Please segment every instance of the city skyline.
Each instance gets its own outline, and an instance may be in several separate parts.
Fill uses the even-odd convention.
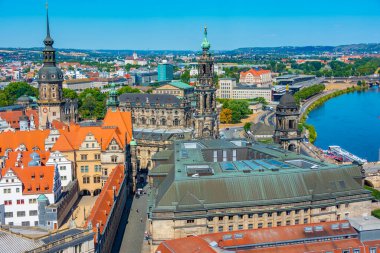
[[[52,37],[56,40],[56,48],[140,50],[199,50],[202,37],[202,29],[205,24],[209,27],[209,36],[213,50],[229,50],[244,47],[301,46],[312,45],[326,45],[330,46],[361,43],[374,43],[380,40],[380,35],[373,32],[380,25],[379,15],[376,11],[380,6],[380,2],[373,0],[368,0],[358,6],[353,0],[330,3],[325,0],[321,1],[315,6],[296,0],[286,3],[278,3],[273,0],[246,4],[240,0],[235,1],[234,5],[216,5],[216,1],[201,2],[197,0],[190,4],[178,3],[174,5],[167,3],[157,3],[153,1],[145,1],[144,6],[138,3],[126,3],[116,0],[109,1],[107,5],[102,5],[102,1],[94,1],[90,3],[76,2],[69,0],[64,5],[55,1],[50,1],[49,8],[51,23]],[[3,33],[9,35],[0,37],[0,47],[41,47],[41,38],[45,35],[44,22],[45,9],[43,0],[38,3],[0,1],[0,8],[4,10],[16,10],[4,12],[0,18]]]

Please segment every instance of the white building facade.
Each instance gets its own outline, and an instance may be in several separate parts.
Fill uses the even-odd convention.
[[[47,162],[46,163],[47,166],[56,166],[59,171],[62,187],[66,187],[74,178],[74,171],[73,162],[67,159],[61,152],[57,151],[51,153],[49,158]]]

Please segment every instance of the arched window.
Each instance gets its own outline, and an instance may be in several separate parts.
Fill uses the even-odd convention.
[[[141,118],[141,124],[145,124],[144,125],[146,124],[146,119],[145,118]]]
[[[161,120],[161,125],[164,126],[166,125],[166,120],[167,119],[163,118]]]
[[[176,126],[179,126],[180,124],[180,120],[177,118],[175,118],[173,123],[175,127]]]
[[[136,121],[135,117],[132,117],[132,123],[135,124],[136,122]]]
[[[150,122],[151,124],[152,125],[156,125],[156,119],[155,118],[151,118]]]

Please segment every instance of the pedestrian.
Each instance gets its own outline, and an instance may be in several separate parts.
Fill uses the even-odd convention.
[[[141,217],[140,220],[141,224],[143,221],[143,219]]]

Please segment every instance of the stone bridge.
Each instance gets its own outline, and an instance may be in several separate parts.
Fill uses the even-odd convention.
[[[375,77],[364,76],[360,77],[332,77],[330,78],[326,77],[323,82],[324,83],[346,83],[357,84],[358,81],[365,81],[365,82],[370,84],[375,85],[380,83],[380,77]]]

